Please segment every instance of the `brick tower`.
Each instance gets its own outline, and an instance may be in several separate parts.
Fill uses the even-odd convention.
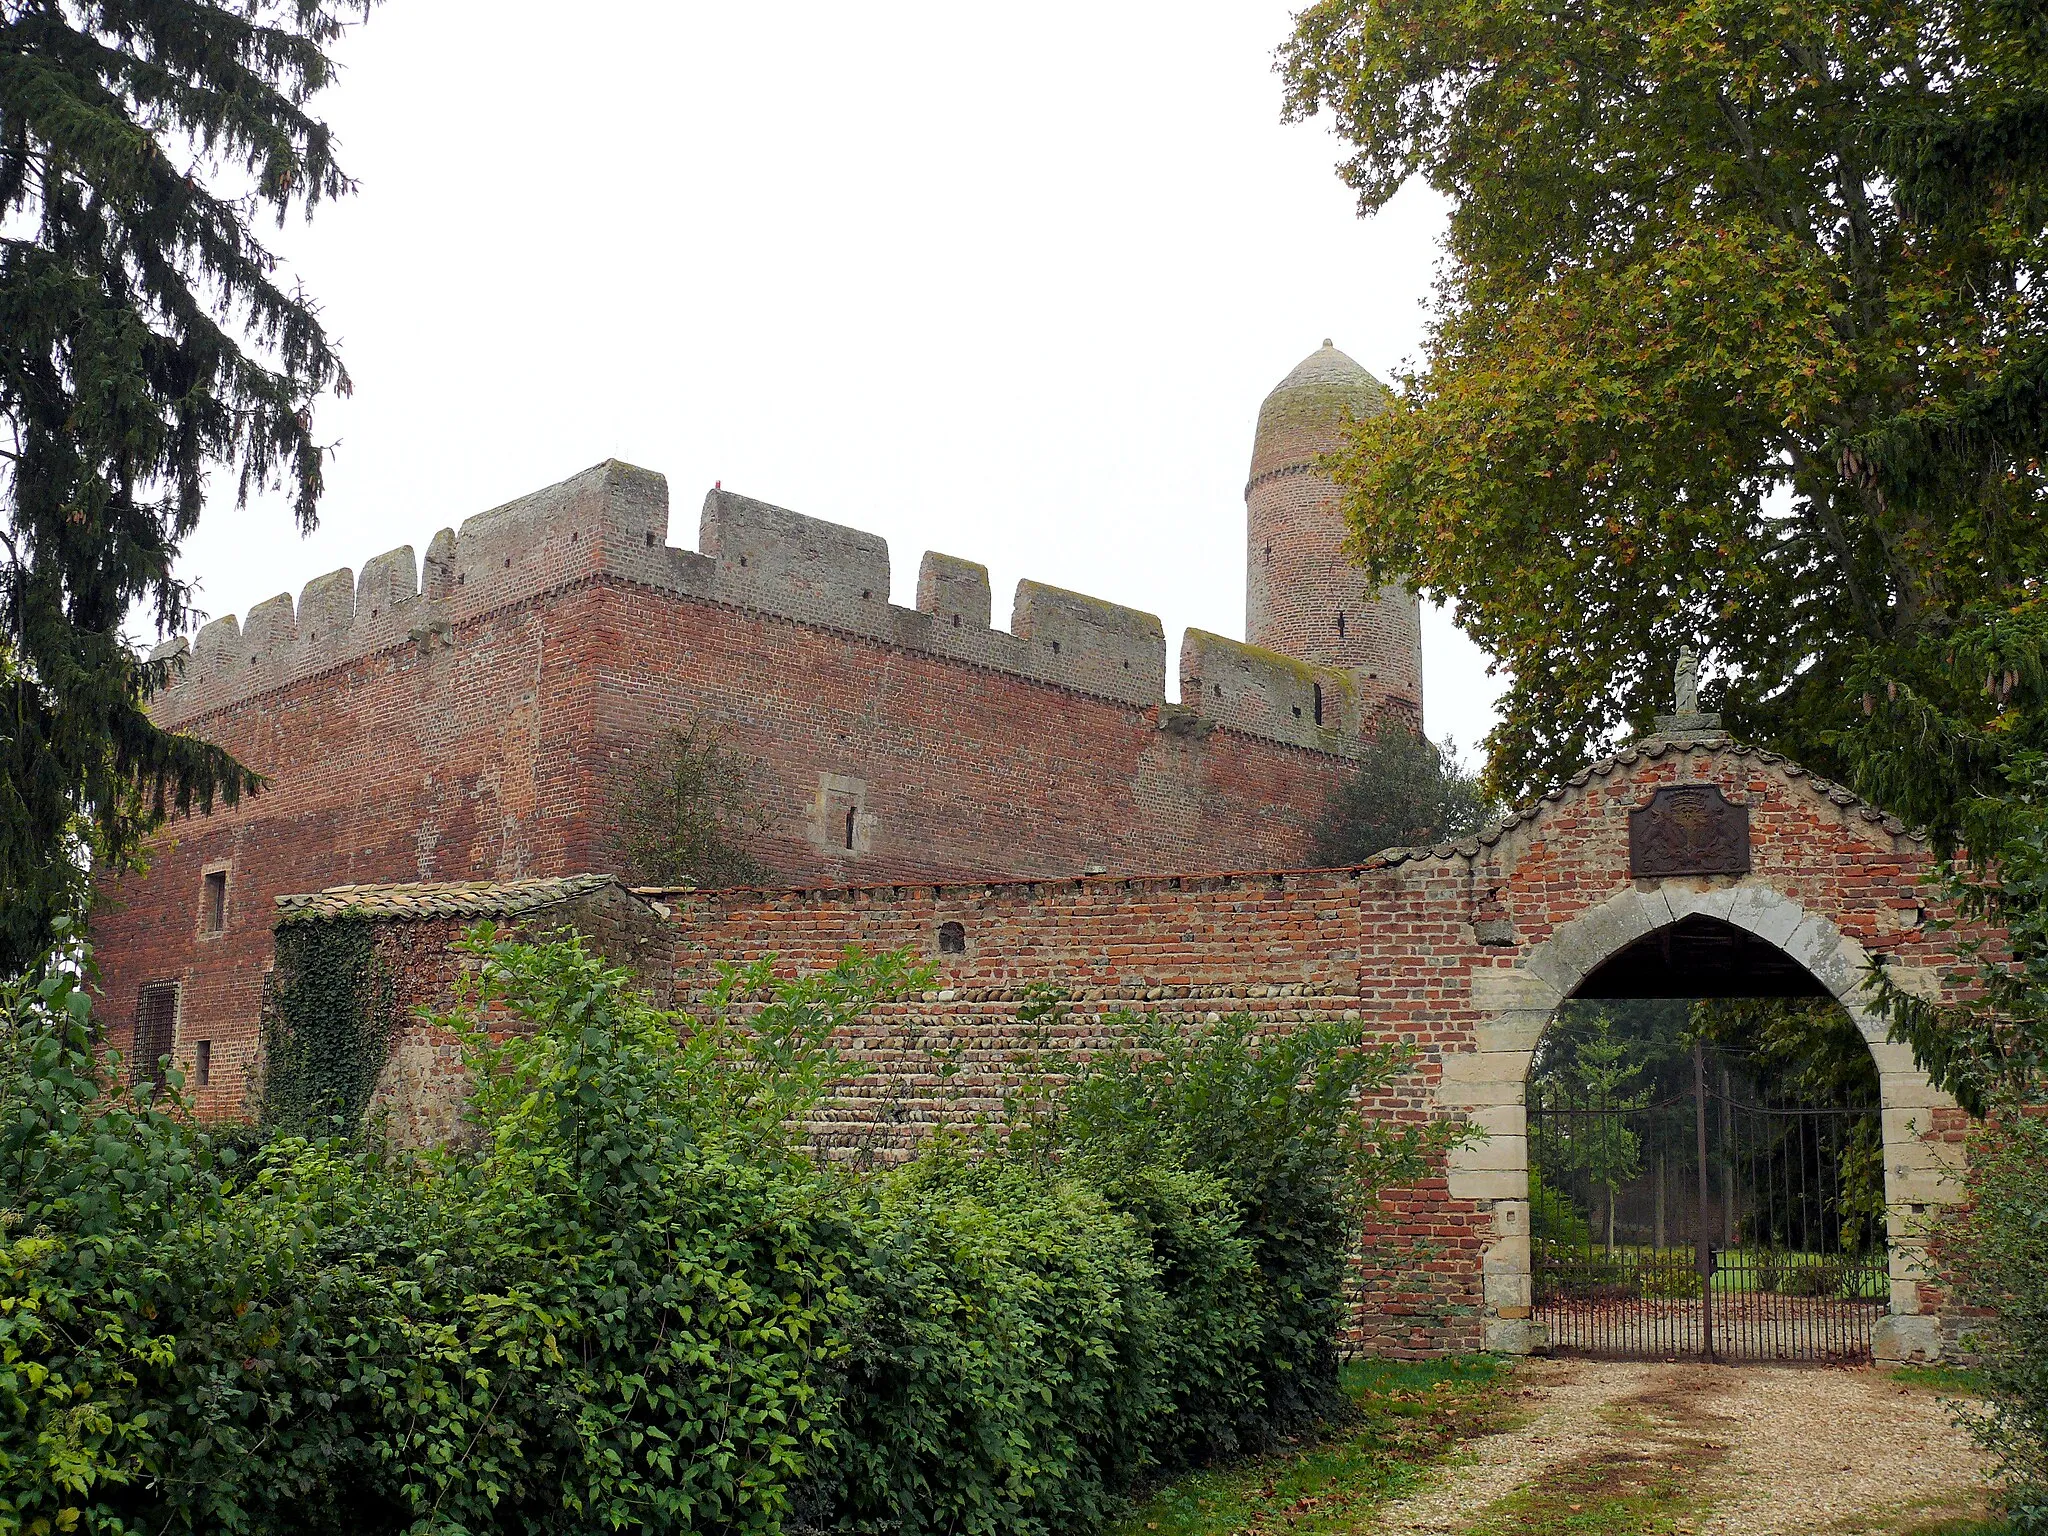
[[[1317,457],[1341,446],[1344,423],[1386,408],[1386,386],[1327,340],[1268,394],[1260,409],[1246,496],[1248,515],[1247,641],[1252,645],[1353,674],[1369,724],[1382,709],[1408,715],[1419,726],[1422,696],[1419,602],[1397,585],[1373,591],[1340,551],[1344,532],[1337,487],[1316,465]]]

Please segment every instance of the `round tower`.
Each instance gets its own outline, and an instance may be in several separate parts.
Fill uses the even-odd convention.
[[[1382,383],[1328,341],[1300,364],[1264,399],[1259,414],[1246,496],[1248,519],[1247,641],[1310,663],[1352,673],[1370,722],[1383,709],[1399,710],[1421,724],[1420,602],[1399,586],[1373,589],[1341,553],[1344,530],[1336,484],[1316,464],[1318,457],[1342,446],[1344,422],[1384,410],[1389,393]]]

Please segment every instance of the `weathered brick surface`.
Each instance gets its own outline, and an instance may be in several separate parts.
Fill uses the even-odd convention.
[[[1903,1358],[1941,1347],[1944,1299],[1921,1263],[1918,1240],[1929,1214],[1954,1197],[1961,1116],[1867,1014],[1860,989],[1868,965],[1882,961],[1903,984],[1940,996],[1955,937],[1927,921],[1929,851],[1894,822],[1781,760],[1718,740],[1644,743],[1586,771],[1568,787],[1465,844],[1384,857],[1358,869],[880,884],[719,892],[643,892],[620,936],[686,1007],[712,984],[717,964],[771,956],[790,975],[828,966],[848,947],[911,950],[937,968],[931,990],[877,1010],[841,1042],[864,1071],[819,1114],[812,1133],[837,1156],[895,1156],[938,1121],[1000,1115],[1025,1050],[1099,1048],[1124,1009],[1211,1016],[1240,1010],[1283,1030],[1315,1016],[1359,1020],[1368,1038],[1411,1047],[1413,1067],[1373,1108],[1395,1118],[1454,1117],[1485,1132],[1414,1189],[1390,1191],[1360,1240],[1350,1344],[1383,1355],[1530,1346],[1524,1085],[1537,1041],[1559,1003],[1614,953],[1690,915],[1710,916],[1780,947],[1847,1004],[1872,1045],[1884,1103],[1886,1180],[1893,1235],[1893,1309],[1880,1343]],[[1670,784],[1711,785],[1750,811],[1752,870],[1744,875],[1635,879],[1629,870],[1628,816]],[[385,1100],[413,1140],[442,1135],[455,1119],[449,1042],[403,1030]],[[444,949],[456,924],[408,922],[380,937],[379,957],[403,980],[401,1008],[439,1002],[456,972]],[[1063,989],[1069,1006],[1043,1039],[1019,1027],[1020,1003],[1042,983]],[[596,933],[619,920],[601,905],[577,920]],[[650,939],[645,913],[659,909],[662,936]],[[955,924],[961,947],[940,944]]]
[[[998,630],[985,567],[935,552],[922,560],[915,611],[890,604],[891,551],[878,537],[715,489],[703,501],[695,551],[675,546],[664,479],[615,461],[434,534],[422,559],[408,546],[327,576],[200,630],[173,686],[152,704],[158,722],[223,744],[270,782],[247,804],[174,824],[153,850],[148,875],[116,882],[95,922],[110,1043],[127,1049],[142,986],[179,983],[175,1054],[187,1065],[205,1041],[212,1075],[198,1090],[202,1114],[239,1113],[250,1077],[273,898],[341,883],[550,875],[613,868],[608,827],[634,758],[671,727],[706,718],[759,767],[754,789],[768,819],[758,850],[779,879],[808,884],[1287,866],[1305,861],[1309,828],[1383,713],[1420,721],[1420,660],[1415,601],[1399,592],[1353,603],[1334,494],[1314,455],[1331,445],[1364,373],[1327,347],[1276,389],[1260,415],[1248,495],[1252,645],[1190,631],[1179,653],[1181,705],[1165,702],[1166,640],[1155,616],[1027,580],[1017,586],[1007,630]],[[202,932],[201,877],[210,870],[228,879],[225,930]]]
[[[664,895],[676,912],[679,997],[705,985],[715,961],[774,955],[791,974],[827,964],[846,946],[912,949],[939,968],[934,991],[881,1011],[850,1033],[846,1048],[874,1071],[848,1088],[815,1130],[840,1151],[888,1150],[940,1118],[996,1113],[1024,1038],[1015,1019],[1027,987],[1050,982],[1069,991],[1073,1007],[1050,1043],[1083,1050],[1104,1040],[1104,1016],[1125,1007],[1211,1014],[1242,1010],[1279,1028],[1316,1014],[1362,1018],[1371,1037],[1413,1047],[1415,1070],[1378,1108],[1393,1116],[1459,1115],[1490,1133],[1419,1188],[1392,1192],[1361,1244],[1352,1346],[1387,1355],[1526,1345],[1528,1234],[1521,1095],[1535,1041],[1563,993],[1646,928],[1639,905],[1672,916],[1701,910],[1778,942],[1853,1004],[1859,979],[1843,956],[1879,958],[1934,985],[1953,950],[1924,920],[1926,847],[1846,794],[1766,755],[1719,745],[1648,744],[1596,769],[1490,838],[1350,870]],[[1642,882],[1629,877],[1627,813],[1670,783],[1713,784],[1751,810],[1752,873]],[[1881,1035],[1874,1045],[1887,1098],[1889,1191],[1898,1239],[1943,1199],[1955,1111]],[[1933,1318],[1942,1297],[1914,1272],[1911,1242],[1898,1242],[1894,1305]],[[941,924],[963,927],[965,953],[940,951]]]
[[[198,1091],[203,1114],[238,1113],[252,1063],[273,899],[338,883],[547,875],[613,868],[607,825],[636,753],[669,728],[705,716],[760,765],[754,787],[769,819],[758,850],[781,879],[818,883],[1299,863],[1309,826],[1349,763],[1336,737],[1309,725],[1266,731],[1178,712],[1159,702],[1164,643],[1145,616],[1038,586],[1021,594],[1017,635],[956,624],[960,581],[933,584],[931,613],[891,609],[884,585],[835,590],[874,555],[826,549],[822,575],[796,559],[817,544],[808,519],[776,550],[762,530],[766,509],[714,492],[717,558],[660,547],[667,510],[656,476],[613,465],[437,541],[424,586],[405,597],[412,557],[374,562],[357,594],[356,629],[342,634],[342,581],[309,585],[298,630],[278,604],[237,633],[217,625],[158,709],[165,723],[221,743],[270,781],[260,796],[168,827],[144,877],[115,882],[95,923],[111,1043],[128,1049],[138,991],[151,981],[181,982],[176,1041],[181,1061],[209,1041],[212,1079]],[[228,874],[226,930],[202,934],[202,870]]]
[[[1322,457],[1345,446],[1346,424],[1384,410],[1389,395],[1378,380],[1327,341],[1276,387],[1262,404],[1246,494],[1248,517],[1247,640],[1254,646],[1347,673],[1368,715],[1389,708],[1421,718],[1420,605],[1399,587],[1370,588],[1342,551],[1345,534],[1339,491],[1322,467]]]

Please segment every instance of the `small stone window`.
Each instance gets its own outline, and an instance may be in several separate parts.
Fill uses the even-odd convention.
[[[941,954],[964,954],[966,950],[966,934],[964,924],[956,921],[941,923],[938,930],[938,949]]]
[[[228,871],[223,868],[204,872],[202,878],[202,904],[200,929],[203,934],[213,935],[222,933],[225,929]]]
[[[195,1074],[197,1085],[202,1087],[211,1086],[211,1056],[212,1042],[208,1039],[201,1039],[195,1043]]]
[[[819,794],[813,808],[809,836],[813,845],[832,857],[841,859],[869,852],[873,822],[865,807],[867,785],[861,778],[825,773],[820,775]]]

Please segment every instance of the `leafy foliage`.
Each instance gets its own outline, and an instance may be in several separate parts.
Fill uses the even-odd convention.
[[[284,283],[251,226],[259,210],[284,215],[349,191],[325,126],[304,109],[334,74],[326,49],[373,0],[251,0],[227,6],[191,0],[13,0],[0,10],[0,418],[9,430],[0,567],[0,883],[0,973],[27,966],[47,943],[55,916],[77,910],[84,859],[100,870],[126,864],[167,810],[234,800],[258,781],[219,747],[153,727],[142,706],[165,672],[136,658],[120,635],[131,608],[146,603],[161,634],[182,631],[191,615],[189,588],[170,573],[181,540],[197,525],[211,468],[234,470],[240,489],[286,484],[302,529],[314,526],[325,451],[313,434],[313,399],[349,384],[309,297]]]
[[[1997,1460],[2013,1530],[2027,1536],[2048,1532],[2048,1215],[2048,1120],[2036,1115],[2017,1115],[1978,1128],[1971,1145],[1971,1202],[1937,1232],[1936,1250],[1961,1302],[1984,1312],[1966,1343],[1980,1353],[1978,1381],[1991,1399],[1990,1413],[1967,1421],[1981,1443]]]
[[[316,924],[288,924],[277,930],[274,987],[265,1008],[259,1119],[268,1131],[288,1130],[312,1134],[337,1123],[349,1132],[359,1126],[387,1057],[392,984],[376,962],[373,923],[359,917]]]
[[[1219,1393],[1202,1382],[1233,1369],[1220,1352],[1189,1378],[1191,1408],[1207,1415],[1205,1450],[1221,1450],[1308,1423],[1335,1406],[1334,1329],[1350,1236],[1380,1190],[1415,1179],[1461,1132],[1446,1121],[1419,1126],[1363,1116],[1356,1105],[1389,1086],[1410,1063],[1406,1049],[1367,1044],[1361,1023],[1318,1018],[1263,1032],[1249,1015],[1232,1015],[1211,1023],[1166,1016],[1121,1014],[1106,1019],[1113,1037],[1129,1042],[1080,1063],[1059,1094],[1018,1137],[1022,1149],[1043,1151],[1085,1171],[1113,1195],[1153,1169],[1185,1170],[1215,1180],[1234,1205],[1264,1288],[1248,1307],[1259,1328],[1253,1346],[1228,1345],[1251,1378]],[[1231,1403],[1244,1404],[1240,1418],[1228,1416]]]
[[[1621,1115],[1595,1114],[1572,1118],[1546,1145],[1546,1160],[1559,1171],[1580,1174],[1607,1194],[1607,1249],[1611,1257],[1615,1242],[1615,1206],[1618,1190],[1641,1170],[1641,1139]],[[1643,1109],[1651,1102],[1631,1040],[1615,1035],[1609,1017],[1603,1011],[1576,1043],[1563,1077],[1586,1104],[1605,1110]]]
[[[1692,643],[1718,671],[1703,700],[1739,732],[1843,778],[1875,761],[1853,744],[1866,730],[1865,699],[1919,701],[1952,724],[1934,755],[1981,746],[2004,696],[1986,676],[2038,688],[2039,592],[2031,580],[2048,562],[2038,382],[2048,354],[2042,263],[2048,48],[2036,8],[2011,0],[1829,0],[1802,7],[1729,0],[1675,8],[1605,0],[1557,14],[1497,0],[1321,0],[1301,13],[1283,61],[1295,114],[1328,108],[1355,151],[1344,171],[1369,210],[1419,174],[1452,201],[1449,248],[1424,374],[1407,379],[1393,408],[1362,422],[1339,464],[1355,552],[1371,573],[1447,599],[1513,678],[1488,758],[1494,788],[1521,796],[1568,775],[1606,739],[1650,726],[1680,646]],[[1940,822],[1948,810],[1885,796],[1892,808]],[[1974,665],[1985,647],[2009,657],[1994,672]],[[1932,776],[1918,759],[1893,759],[1899,774]]]
[[[858,1300],[848,1315],[843,1451],[825,1498],[838,1529],[863,1532],[1051,1533],[1096,1528],[1152,1457],[1149,1446],[1167,1407],[1158,1340],[1172,1310],[1144,1235],[1085,1181],[1053,1178],[1001,1157],[970,1159],[941,1152],[883,1181],[852,1288]]]
[[[1413,1170],[1426,1140],[1364,1130],[1350,1095],[1382,1083],[1394,1060],[1355,1052],[1355,1031],[1256,1039],[1243,1022],[1199,1031],[1145,1024],[1171,1053],[1169,1071],[1124,1052],[1081,1072],[1077,1113],[1038,1103],[1012,1139],[941,1139],[909,1166],[879,1175],[821,1161],[798,1139],[807,1112],[844,1072],[834,1033],[924,976],[899,956],[847,957],[830,972],[790,981],[763,964],[728,972],[694,1017],[661,1012],[577,940],[523,944],[480,929],[447,1025],[461,1032],[477,1075],[470,1140],[426,1159],[395,1158],[360,1140],[277,1135],[243,1159],[195,1126],[177,1098],[131,1092],[93,1051],[85,990],[63,964],[0,990],[0,1530],[329,1532],[776,1531],[792,1524],[858,1531],[1083,1532],[1097,1527],[1141,1471],[1277,1434],[1325,1401],[1348,1207],[1370,1194],[1354,1180]],[[331,996],[351,1006],[348,964]]]
[[[1354,773],[1335,790],[1314,830],[1311,861],[1325,868],[1358,863],[1385,849],[1430,844],[1474,831],[1495,812],[1495,802],[1484,793],[1476,777],[1462,767],[1450,742],[1440,745],[1396,721],[1386,721],[1368,745]]]
[[[746,844],[768,821],[754,794],[755,765],[727,750],[713,726],[701,719],[669,732],[635,761],[629,787],[614,801],[612,835],[614,849],[635,884],[720,888],[759,883],[766,871]]]

